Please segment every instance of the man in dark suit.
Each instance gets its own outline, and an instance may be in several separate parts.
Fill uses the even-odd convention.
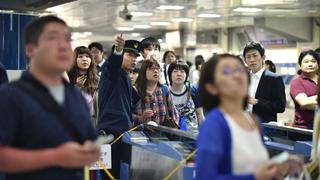
[[[244,59],[250,70],[250,74],[251,82],[249,88],[249,101],[248,111],[255,113],[261,117],[263,122],[277,121],[277,113],[281,113],[285,111],[286,100],[285,93],[285,89],[283,81],[281,77],[276,74],[264,69],[265,51],[261,44],[252,42],[247,44],[243,52]]]

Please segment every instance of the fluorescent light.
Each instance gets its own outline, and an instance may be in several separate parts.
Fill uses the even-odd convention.
[[[162,39],[158,39],[158,42],[161,43],[164,41]]]
[[[151,25],[156,26],[166,26],[172,24],[169,22],[151,22]]]
[[[150,12],[131,12],[130,14],[133,16],[151,16],[154,14]]]
[[[135,37],[139,37],[140,35],[140,33],[131,33],[131,36]]]
[[[87,36],[92,35],[92,32],[84,32],[83,34]]]
[[[256,8],[252,8],[240,7],[235,9],[232,11],[239,12],[246,12],[251,13],[258,12],[262,11],[262,9]]]
[[[157,9],[164,10],[181,10],[185,8],[184,6],[174,5],[159,5],[161,6],[157,7]]]
[[[190,18],[173,18],[172,21],[175,22],[191,22],[194,20]]]
[[[210,14],[206,13],[202,13],[198,15],[198,17],[203,18],[218,18],[222,16],[218,14]]]
[[[133,25],[133,28],[138,29],[148,29],[152,27],[149,25]]]
[[[132,31],[135,29],[131,27],[117,27],[116,29],[119,31]]]

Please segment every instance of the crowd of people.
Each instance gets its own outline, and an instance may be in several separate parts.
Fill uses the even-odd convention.
[[[277,114],[285,111],[286,100],[284,83],[281,76],[275,73],[277,68],[270,60],[266,60],[264,47],[259,43],[252,42],[247,44],[243,51],[243,58],[230,54],[216,54],[206,62],[200,54],[195,60],[195,68],[188,66],[187,61],[179,60],[174,51],[167,51],[160,57],[160,44],[156,38],[148,37],[141,41],[125,40],[121,34],[116,37],[108,58],[104,58],[104,48],[99,42],[93,42],[87,47],[81,46],[71,49],[71,30],[64,21],[54,16],[44,16],[35,20],[28,25],[25,31],[25,49],[30,68],[24,72],[19,80],[9,83],[3,67],[0,63],[0,66],[0,93],[0,172],[4,173],[6,179],[81,179],[83,175],[82,167],[96,161],[100,156],[99,146],[93,143],[97,136],[111,134],[116,138],[133,127],[145,123],[179,129],[198,136],[198,151],[196,159],[197,179],[282,179],[291,172],[292,160],[280,164],[268,163],[269,156],[262,139],[261,122],[277,121]],[[291,82],[290,94],[295,104],[295,127],[312,129],[314,113],[317,107],[318,74],[320,59],[316,51],[310,50],[301,53],[298,60],[300,68],[297,78]],[[120,162],[127,154],[127,148],[119,141],[112,145],[112,173],[116,178],[120,178]],[[143,61],[137,62],[139,56],[143,57]]]

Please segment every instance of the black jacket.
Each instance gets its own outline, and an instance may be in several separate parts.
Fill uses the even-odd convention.
[[[281,113],[285,111],[286,102],[285,89],[284,83],[281,77],[281,76],[278,75],[269,71],[265,70],[262,75],[260,80],[258,86],[255,96],[256,99],[258,99],[258,103],[257,104],[253,106],[253,113],[257,114],[261,117],[263,122],[277,121],[277,113]]]
[[[4,66],[0,63],[0,85],[5,83],[8,82],[8,79],[6,71]]]

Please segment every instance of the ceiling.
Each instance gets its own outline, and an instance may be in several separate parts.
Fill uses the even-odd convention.
[[[243,26],[253,25],[255,17],[320,17],[320,0],[79,0],[38,11],[44,14],[53,13],[64,19],[73,28],[74,32],[73,38],[75,41],[87,44],[92,41],[101,41],[104,45],[112,43],[115,34],[119,33],[123,33],[125,38],[141,39],[143,37],[152,35],[162,39],[165,32],[183,29],[188,32],[195,32],[212,30],[212,29]],[[183,9],[177,10],[162,10],[158,8],[162,5],[176,5],[183,6]],[[125,20],[125,13],[120,16],[120,12],[124,10],[125,3],[127,4],[128,14],[133,14],[132,20]],[[173,22],[173,18],[191,18],[190,22]],[[210,13],[213,17],[209,18],[199,17],[200,13]],[[118,31],[120,27],[130,28],[135,27],[133,31]],[[139,16],[133,12],[143,12],[149,14],[149,16]],[[165,22],[168,24],[162,26],[153,24],[156,22]],[[238,8],[255,8],[257,9],[240,9]],[[255,12],[247,12],[253,10]],[[141,28],[149,28],[147,29],[139,29]]]

